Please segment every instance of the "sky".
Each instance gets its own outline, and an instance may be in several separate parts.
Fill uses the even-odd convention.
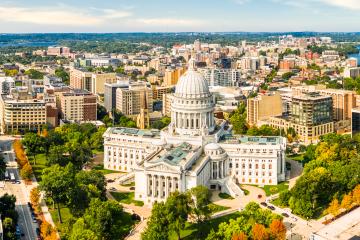
[[[343,32],[360,31],[360,0],[63,0],[59,1],[53,0],[0,0],[0,33],[36,33],[59,32],[191,32],[195,31],[210,32],[244,31],[257,32],[308,31],[326,31]]]

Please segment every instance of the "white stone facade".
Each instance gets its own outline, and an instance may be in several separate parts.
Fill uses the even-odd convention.
[[[178,83],[171,107],[172,121],[169,126],[161,131],[153,130],[143,130],[123,128],[109,128],[104,134],[104,168],[126,172],[135,178],[135,199],[144,201],[144,203],[150,205],[157,201],[164,201],[170,193],[177,190],[182,192],[202,184],[212,189],[217,189],[235,196],[244,194],[237,184],[243,183],[247,184],[274,185],[281,181],[285,180],[285,159],[286,139],[282,137],[257,137],[235,136],[231,133],[231,126],[222,120],[213,119],[214,104],[205,79],[195,70],[194,61],[190,60],[189,71],[181,77]]]

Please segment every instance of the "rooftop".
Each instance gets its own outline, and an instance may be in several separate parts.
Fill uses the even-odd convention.
[[[283,137],[277,136],[249,136],[239,135],[235,135],[227,134],[229,135],[224,135],[221,141],[227,143],[236,143],[247,144],[266,145],[275,145],[282,144],[283,142]]]
[[[163,161],[173,165],[175,165],[179,164],[181,160],[186,159],[186,156],[190,153],[192,152],[192,145],[189,144],[184,142],[168,151],[163,152],[163,154],[159,153],[158,158],[156,161]]]
[[[159,136],[160,135],[160,131],[156,129],[147,130],[147,129],[142,130],[133,128],[116,127],[110,129],[110,133],[113,134],[125,135],[132,136],[136,136],[148,138],[154,138]]]

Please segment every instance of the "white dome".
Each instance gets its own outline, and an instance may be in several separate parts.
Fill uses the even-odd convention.
[[[205,151],[208,151],[221,150],[221,148],[218,144],[214,143],[210,143],[205,146]]]
[[[189,62],[189,69],[185,74],[181,76],[176,86],[176,88],[175,95],[179,97],[192,98],[196,98],[207,97],[210,93],[208,84],[204,77],[201,73],[195,71],[193,64],[195,64],[194,63],[191,59]]]

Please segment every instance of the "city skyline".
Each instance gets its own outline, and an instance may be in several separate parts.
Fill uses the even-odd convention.
[[[360,18],[357,12],[360,8],[360,2],[353,0],[305,0],[301,1],[289,0],[225,0],[221,1],[211,0],[200,0],[196,1],[184,0],[180,4],[174,1],[157,0],[153,1],[107,0],[99,2],[93,0],[72,2],[67,0],[51,4],[43,0],[36,0],[31,2],[19,0],[0,2],[0,33],[66,32],[190,32],[194,31],[209,32],[243,31],[260,32],[314,31],[354,32],[359,30],[356,25]]]

